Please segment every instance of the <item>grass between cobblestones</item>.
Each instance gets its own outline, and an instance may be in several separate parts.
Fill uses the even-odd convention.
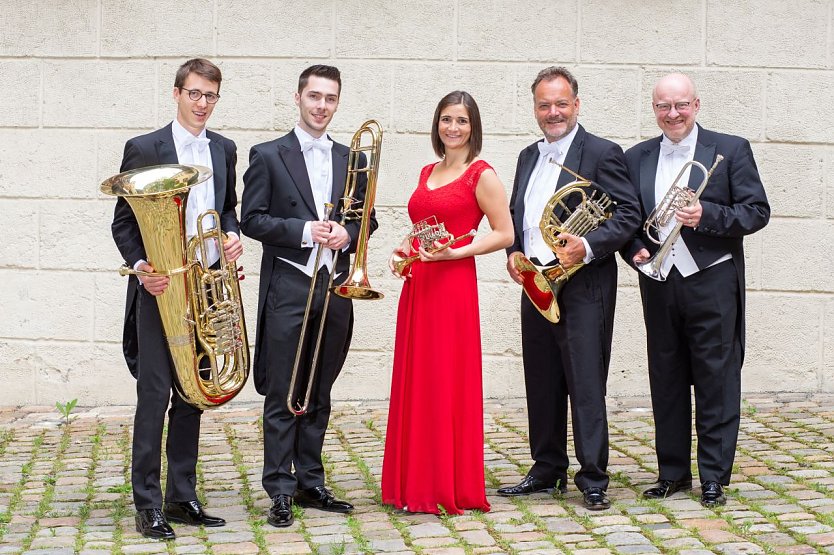
[[[616,402],[609,412],[611,510],[587,512],[574,486],[568,493],[511,498],[494,495],[498,487],[519,481],[531,467],[524,401],[488,402],[485,408],[485,478],[492,512],[467,511],[464,515],[416,515],[381,505],[380,474],[387,413],[384,402],[336,405],[326,443],[327,484],[337,496],[357,505],[352,515],[336,515],[295,507],[296,524],[286,529],[273,529],[264,522],[269,501],[255,481],[261,470],[263,433],[259,406],[233,406],[204,414],[197,496],[217,515],[230,517],[227,528],[210,530],[176,525],[178,540],[169,543],[143,539],[134,531],[130,473],[130,410],[78,412],[68,425],[60,426],[52,408],[0,409],[0,555],[63,553],[191,553],[221,555],[227,553],[290,554],[416,553],[422,555],[521,555],[666,553],[684,555],[761,553],[774,554],[834,553],[834,396],[783,396],[751,398],[745,400],[736,464],[726,506],[712,510],[699,506],[697,489],[662,500],[643,500],[639,493],[656,478],[652,419],[648,400]]]

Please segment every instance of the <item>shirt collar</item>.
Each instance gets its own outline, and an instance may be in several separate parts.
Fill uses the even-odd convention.
[[[297,124],[295,125],[294,131],[299,142],[302,146],[305,142],[308,142],[318,140],[328,140],[328,137],[326,133],[322,134],[322,136],[318,138],[314,137],[303,129]]]
[[[565,136],[555,142],[563,156],[566,156],[567,152],[571,145],[573,140],[577,134],[579,127],[578,122],[571,131]],[[547,142],[546,137],[543,141]]]
[[[693,128],[691,132],[678,143],[677,144],[685,146],[689,146],[693,152],[697,144],[698,134],[699,128],[697,124]],[[662,137],[661,143],[668,144],[675,144],[664,134]]]
[[[177,144],[182,144],[189,137],[193,136],[193,134],[182,126],[177,119],[174,119],[172,123],[172,134],[176,145]],[[206,130],[204,127],[196,137],[201,138],[206,138]]]

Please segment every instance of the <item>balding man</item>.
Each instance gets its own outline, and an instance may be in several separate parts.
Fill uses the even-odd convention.
[[[653,89],[652,107],[662,135],[636,145],[625,153],[631,180],[641,201],[644,221],[663,198],[683,166],[693,159],[710,169],[719,154],[723,156],[698,200],[676,211],[673,221],[660,229],[660,239],[664,239],[678,221],[684,225],[660,269],[665,281],[660,281],[638,272],[647,334],[649,374],[655,423],[659,481],[643,493],[644,498],[659,499],[692,487],[691,460],[691,385],[695,393],[698,466],[702,506],[713,507],[726,503],[723,489],[730,481],[740,421],[741,369],[744,356],[745,291],[743,237],[766,226],[771,210],[747,139],[709,131],[695,123],[701,104],[693,81],[683,74],[670,74],[660,79]],[[659,248],[642,232],[622,250],[623,257],[632,266],[647,261]],[[678,183],[696,190],[704,175],[688,168]]]

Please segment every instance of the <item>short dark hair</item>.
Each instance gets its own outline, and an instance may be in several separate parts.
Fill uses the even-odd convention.
[[[469,142],[469,153],[465,162],[470,162],[479,155],[482,148],[482,125],[478,105],[472,96],[468,93],[464,91],[453,91],[444,96],[439,102],[435,111],[431,131],[431,139],[433,148],[438,157],[443,158],[445,155],[445,148],[440,138],[438,129],[439,119],[444,108],[454,105],[463,105],[466,109],[469,117],[471,130]]]
[[[298,82],[298,89],[297,91],[300,95],[308,83],[310,77],[313,76],[321,77],[335,81],[338,85],[339,95],[341,91],[341,78],[339,69],[333,66],[318,64],[307,68],[300,74]]]
[[[195,58],[187,61],[180,66],[176,73],[174,87],[181,90],[189,74],[194,73],[218,85],[218,93],[222,79],[221,70],[214,64],[208,60],[203,58]]]
[[[579,88],[578,83],[576,79],[567,68],[559,66],[550,66],[540,71],[536,77],[531,87],[531,91],[535,96],[535,90],[539,83],[543,81],[549,81],[561,77],[565,79],[570,84],[574,98],[577,97]]]

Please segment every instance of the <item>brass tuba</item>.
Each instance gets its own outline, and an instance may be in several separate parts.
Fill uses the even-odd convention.
[[[296,384],[300,370],[305,338],[310,316],[319,263],[323,249],[319,247],[315,258],[314,271],[309,290],[292,372],[286,406],[297,417],[307,412],[312,392],[331,292],[345,298],[361,300],[383,299],[384,294],[371,288],[367,275],[367,247],[370,235],[370,220],[373,213],[383,131],[381,125],[375,120],[368,120],[355,132],[351,140],[344,194],[341,200],[342,206],[340,224],[344,225],[349,220],[360,220],[360,225],[353,265],[346,279],[339,285],[333,285],[337,261],[341,251],[337,250],[333,252],[332,266],[313,351],[306,388],[303,392],[295,393]],[[360,175],[366,175],[366,187],[362,207],[354,208]],[[329,220],[334,205],[325,202],[324,220]],[[361,153],[366,153],[366,164],[360,167]],[[364,137],[369,140],[363,145]],[[303,402],[296,400],[303,397]]]
[[[558,163],[551,161],[575,177],[576,181],[566,184],[554,193],[545,207],[539,226],[546,244],[553,250],[564,243],[556,237],[563,232],[582,237],[593,230],[612,215],[611,209],[614,203],[607,194],[594,188],[591,182]],[[524,290],[534,307],[550,322],[558,323],[560,319],[560,311],[557,301],[559,292],[569,278],[585,265],[580,262],[566,269],[558,263],[554,266],[537,266],[521,253],[516,259],[516,268],[522,276]],[[578,198],[575,208],[569,209],[567,200],[570,197]],[[557,215],[557,210],[566,216],[562,221]]]
[[[187,241],[184,225],[189,189],[209,178],[213,172],[203,166],[159,165],[123,172],[104,181],[99,189],[105,194],[124,197],[135,214],[149,263],[154,267],[154,273],[140,272],[124,266],[118,271],[122,275],[163,275],[171,277],[169,285],[156,299],[173,366],[173,381],[180,396],[191,405],[203,410],[218,407],[238,395],[249,375],[249,354],[237,268],[226,260],[222,245],[225,236],[219,227],[219,214],[213,210],[206,211],[198,217],[198,235]],[[217,241],[220,258],[219,269],[209,269],[206,253],[208,241]],[[214,227],[206,232],[202,228],[202,220],[209,215],[214,218]],[[207,358],[208,368],[203,362]]]
[[[683,222],[677,222],[666,238],[661,239],[661,231],[674,218],[676,211],[681,208],[691,206],[698,200],[706,186],[710,177],[717,166],[723,159],[722,155],[718,154],[712,167],[708,171],[703,164],[693,160],[684,164],[663,199],[656,206],[648,217],[644,225],[644,230],[649,240],[656,244],[661,245],[656,253],[646,262],[636,264],[636,268],[646,276],[657,281],[666,281],[667,276],[662,267],[673,245],[679,237],[683,226]],[[689,165],[702,171],[703,177],[698,189],[694,191],[686,185],[678,185]]]

